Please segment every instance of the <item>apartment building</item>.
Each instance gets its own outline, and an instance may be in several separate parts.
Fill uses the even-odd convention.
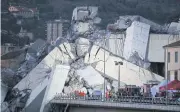
[[[178,41],[173,43],[172,43],[165,46],[164,45],[165,53],[165,68],[166,78],[171,81],[174,80],[180,80],[180,41]]]
[[[56,40],[58,37],[62,37],[66,35],[69,25],[69,21],[65,20],[55,20],[53,21],[48,21],[47,24],[47,42],[50,43],[56,41]]]

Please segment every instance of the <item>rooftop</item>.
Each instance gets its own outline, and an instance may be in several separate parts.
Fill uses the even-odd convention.
[[[180,47],[180,41],[178,41],[173,43],[163,46],[164,47]]]
[[[17,9],[18,10],[11,11],[14,12],[23,11],[34,12],[38,11],[37,8],[29,8],[22,6],[11,6],[8,8],[13,7]]]

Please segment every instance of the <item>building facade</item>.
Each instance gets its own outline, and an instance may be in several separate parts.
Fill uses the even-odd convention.
[[[176,41],[178,42],[175,42],[171,44],[164,46],[165,52],[165,68],[166,72],[165,72],[166,74],[166,78],[171,81],[176,80],[180,80],[180,41]]]
[[[53,21],[48,21],[47,24],[47,42],[50,43],[54,42],[58,37],[62,37],[66,35],[66,32],[68,28],[68,21],[59,20],[55,20]]]

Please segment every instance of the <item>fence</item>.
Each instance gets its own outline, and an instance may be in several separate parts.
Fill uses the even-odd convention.
[[[55,96],[54,100],[78,100],[99,102],[104,102],[121,103],[131,103],[146,104],[163,105],[176,105],[180,106],[180,101],[179,101],[176,99],[168,99],[160,97],[153,98],[151,97],[147,97],[131,96],[119,96],[118,98],[116,97],[106,98],[103,96],[78,96],[74,94],[69,94],[63,95],[65,94],[59,94]]]

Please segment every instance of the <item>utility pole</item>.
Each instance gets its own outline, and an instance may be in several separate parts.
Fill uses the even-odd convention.
[[[119,61],[120,62],[115,61],[115,65],[117,66],[117,64],[119,69],[118,70],[118,91],[120,88],[120,65],[123,65],[123,62]]]
[[[105,66],[106,68],[105,63],[106,63],[105,60],[106,62],[105,57],[105,52],[106,42],[105,35],[104,38],[104,99],[106,95],[106,86],[105,73]]]
[[[120,65],[118,65],[119,69],[118,70],[118,89],[120,89]]]
[[[168,76],[171,75],[167,73],[169,73],[168,70],[168,62],[169,64],[168,59],[169,58],[171,57],[168,57],[167,53],[168,55],[168,50],[169,49],[165,48],[166,54],[165,52],[166,63],[167,61],[166,68],[166,82],[167,80],[166,89],[166,106],[168,102],[168,86],[167,88],[168,84]],[[169,45],[169,40],[170,36],[168,39],[168,43]]]

